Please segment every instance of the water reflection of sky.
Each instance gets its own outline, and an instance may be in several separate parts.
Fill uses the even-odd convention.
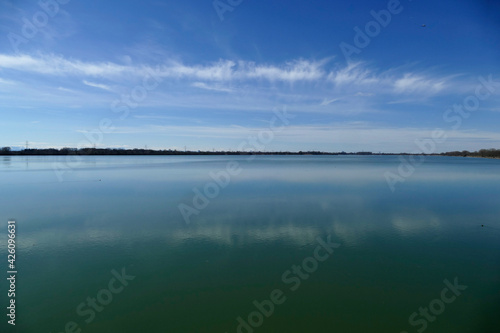
[[[250,163],[246,157],[155,157],[86,157],[82,168],[68,173],[68,181],[56,182],[50,165],[61,157],[9,157],[8,167],[2,167],[0,175],[4,200],[0,204],[4,212],[24,221],[27,239],[24,245],[41,244],[56,246],[69,242],[74,245],[87,242],[112,244],[136,237],[177,244],[191,238],[203,238],[210,241],[230,244],[234,234],[244,235],[242,240],[248,242],[271,242],[280,239],[301,245],[311,243],[319,234],[334,234],[347,244],[357,244],[371,235],[397,232],[400,237],[412,237],[420,234],[435,233],[464,221],[464,210],[477,217],[498,207],[491,195],[498,191],[500,163],[496,161],[469,159],[429,158],[429,163],[422,165],[406,183],[402,183],[395,194],[390,192],[383,176],[385,171],[398,166],[396,157],[258,157]],[[227,162],[237,159],[243,169],[198,216],[193,217],[194,223],[189,226],[184,225],[177,208],[179,202],[190,203],[193,196],[192,187],[201,188],[210,181],[209,172],[224,170]],[[458,212],[463,213],[458,219],[453,215]]]

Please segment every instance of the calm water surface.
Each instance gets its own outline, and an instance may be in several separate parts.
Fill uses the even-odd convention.
[[[401,160],[393,156],[296,156],[282,157],[262,156],[248,162],[248,157],[178,157],[174,156],[86,157],[79,163],[71,163],[69,169],[64,157],[0,157],[0,245],[4,275],[7,270],[7,220],[17,220],[17,312],[15,331],[7,323],[4,311],[1,332],[64,332],[69,322],[69,332],[209,332],[419,332],[498,332],[498,315],[500,308],[500,160],[430,157],[391,192],[383,173],[396,172]],[[222,186],[217,186],[210,174],[220,174],[233,162],[238,162],[238,173],[220,179]],[[7,306],[7,282],[2,278],[2,309]],[[320,242],[332,242],[340,244],[330,255]],[[180,203],[190,208],[188,224],[179,210]],[[444,281],[460,285],[454,294]],[[201,199],[194,196],[206,190],[210,198]],[[120,282],[115,276],[123,273],[130,279]],[[269,305],[272,292],[279,304]]]

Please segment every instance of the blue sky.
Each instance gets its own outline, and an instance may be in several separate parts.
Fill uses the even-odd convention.
[[[378,1],[301,1],[245,0],[123,1],[69,0],[16,1],[0,0],[0,107],[1,119],[0,146],[23,146],[27,140],[32,147],[81,147],[85,146],[170,149],[236,149],[250,137],[272,133],[272,139],[259,143],[263,150],[297,150],[403,152],[419,151],[418,141],[432,140],[433,130],[442,129],[447,138],[435,143],[435,152],[463,149],[500,148],[500,4],[494,1],[430,1],[426,0]],[[290,120],[278,131],[270,128],[270,121],[285,108]]]

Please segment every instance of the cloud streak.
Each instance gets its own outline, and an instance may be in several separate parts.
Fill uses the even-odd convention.
[[[112,88],[107,85],[103,84],[96,83],[85,80],[83,80],[83,83],[88,86],[92,87],[97,88],[108,91],[113,91]]]
[[[0,54],[0,69],[28,73],[61,77],[79,77],[83,79],[99,78],[115,82],[128,78],[132,79],[142,78],[153,72],[160,77],[164,78],[188,80],[193,81],[191,86],[207,90],[220,91],[228,91],[228,88],[215,85],[208,85],[209,82],[227,83],[234,82],[250,81],[274,83],[279,82],[288,83],[305,82],[326,84],[330,81],[336,87],[352,86],[362,88],[382,88],[391,89],[396,93],[410,93],[429,92],[438,93],[444,90],[450,82],[450,77],[434,77],[420,73],[404,72],[390,73],[390,71],[380,72],[369,68],[363,63],[352,63],[340,68],[330,69],[331,59],[326,59],[319,61],[314,61],[299,59],[273,65],[244,61],[222,60],[213,63],[188,65],[178,61],[167,60],[162,64],[154,66],[145,64],[137,65],[123,65],[111,62],[85,62],[54,55],[10,55]],[[86,85],[106,89],[110,88],[102,84],[91,83]]]

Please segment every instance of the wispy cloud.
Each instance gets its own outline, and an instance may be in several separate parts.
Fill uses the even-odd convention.
[[[7,100],[29,102],[37,106],[63,107],[72,106],[108,108],[112,101],[121,99],[153,76],[161,79],[161,83],[131,112],[137,112],[144,108],[157,109],[162,108],[190,110],[210,110],[217,109],[224,112],[265,112],[271,110],[277,102],[289,105],[294,112],[306,114],[321,113],[326,115],[351,116],[369,113],[384,113],[394,111],[399,107],[399,113],[407,112],[407,105],[430,106],[430,98],[460,94],[470,82],[458,80],[456,75],[442,75],[437,70],[427,69],[419,71],[414,65],[386,68],[378,68],[363,62],[344,64],[336,63],[330,58],[317,61],[300,59],[274,64],[233,60],[188,64],[165,56],[160,64],[144,63],[137,61],[91,62],[49,54],[27,55],[10,55],[0,54],[0,67],[1,79],[8,82],[24,78],[15,85],[8,86],[9,94],[4,92],[3,103]],[[433,104],[433,108],[447,106]]]
[[[331,81],[340,86],[341,85],[354,84],[359,85],[372,84],[380,82],[381,80],[380,78],[375,76],[370,70],[364,67],[362,63],[349,63],[347,66],[336,71],[329,72],[327,79]]]
[[[83,62],[78,60],[68,60],[60,56],[48,55],[43,55],[36,57],[29,55],[8,55],[0,54],[0,68],[33,73],[64,76],[89,76],[93,77],[106,76],[115,76],[131,70],[132,68],[115,64],[110,62],[92,63]]]
[[[202,82],[196,82],[192,84],[192,86],[198,88],[213,91],[226,92],[230,92],[234,91],[232,89],[216,85],[210,85],[206,83]]]
[[[35,57],[28,55],[0,55],[0,68],[33,73],[62,76],[102,77],[111,79],[125,75],[143,76],[153,72],[162,77],[181,78],[209,81],[254,80],[261,80],[294,82],[303,80],[307,81],[321,79],[325,74],[322,68],[326,61],[314,62],[303,60],[291,61],[279,66],[267,65],[258,65],[252,62],[225,60],[205,65],[187,65],[174,61],[167,61],[163,64],[156,67],[145,65],[134,66],[128,65],[122,65],[110,62],[83,62],[79,60],[67,59],[60,56],[50,55],[42,55]]]
[[[113,91],[112,88],[107,85],[103,84],[96,83],[85,80],[83,80],[83,83],[88,86],[97,88],[109,91]]]
[[[250,63],[240,62],[240,69],[235,73],[237,77],[242,77],[258,79],[266,79],[272,81],[276,80],[293,82],[298,81],[307,81],[318,80],[324,78],[325,74],[323,67],[328,63],[328,59],[319,62],[303,60],[298,60],[285,63],[283,66],[275,66],[257,65],[254,63]]]
[[[214,63],[187,65],[181,62],[167,59],[164,63],[154,66],[146,64],[134,65],[130,63],[126,65],[110,62],[85,62],[54,55],[10,55],[0,54],[0,69],[11,70],[43,75],[79,77],[83,79],[85,84],[93,87],[110,90],[108,85],[92,82],[88,78],[99,78],[119,82],[125,78],[132,78],[139,79],[152,74],[165,78],[191,80],[193,87],[208,90],[229,92],[229,88],[221,85],[208,85],[209,82],[255,81],[278,82],[311,82],[315,84],[320,83],[332,82],[338,87],[351,86],[361,88],[369,88],[374,90],[391,89],[396,93],[416,93],[429,92],[438,93],[445,89],[451,77],[431,76],[416,72],[405,72],[389,70],[380,73],[360,62],[331,70],[327,68],[331,62],[331,58],[318,61],[300,59],[273,65],[244,61],[220,60]],[[370,92],[365,92],[362,96],[369,96]]]
[[[406,73],[403,77],[395,81],[394,86],[396,92],[400,93],[404,93],[423,92],[437,93],[445,88],[446,80],[445,78],[427,78],[423,76],[416,74],[410,73]]]
[[[320,105],[322,106],[326,106],[338,101],[339,101],[339,98],[329,99],[331,100],[329,100],[325,98]]]
[[[363,97],[371,97],[375,95],[374,93],[373,93],[358,92],[354,95],[356,96]]]
[[[77,91],[63,87],[58,87],[57,90],[65,92],[76,93]]]

